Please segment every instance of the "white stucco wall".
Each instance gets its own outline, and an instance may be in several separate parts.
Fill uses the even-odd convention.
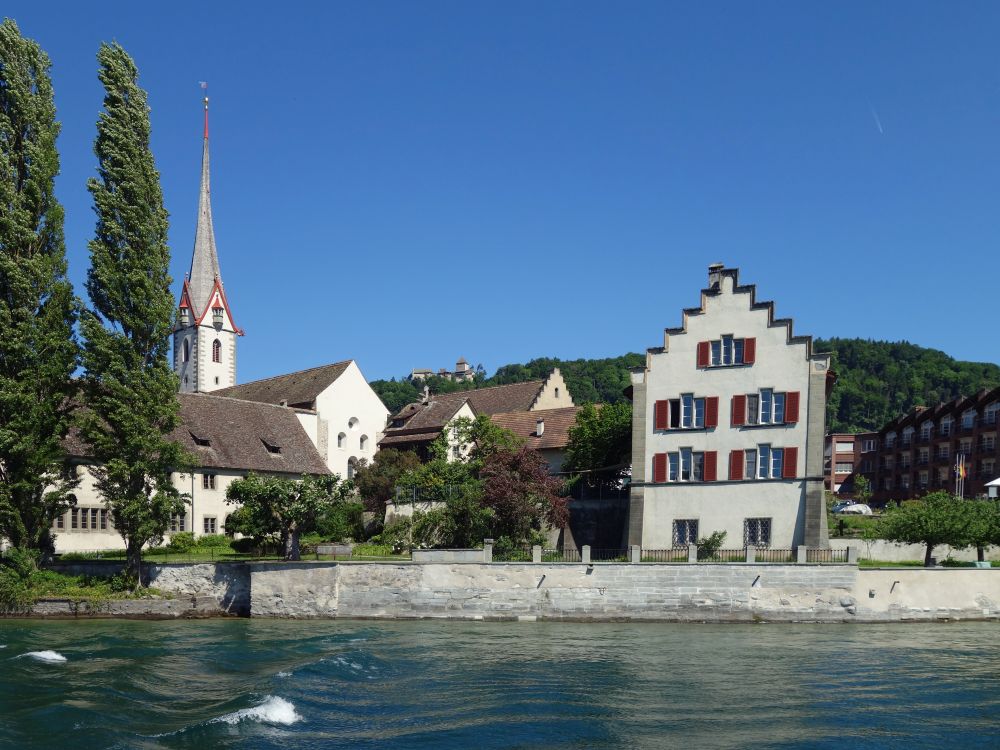
[[[743,545],[743,521],[747,518],[772,518],[771,547],[788,548],[802,541],[805,504],[805,484],[810,401],[809,396],[811,363],[806,342],[789,342],[786,325],[768,326],[769,314],[767,308],[751,309],[749,293],[734,293],[732,276],[722,276],[721,294],[704,297],[704,313],[686,316],[686,332],[664,334],[664,352],[649,352],[647,372],[632,377],[646,387],[642,417],[645,425],[645,445],[641,453],[645,481],[641,544],[645,548],[670,547],[674,519],[699,519],[699,534],[705,536],[718,529],[727,531],[726,546],[739,547]],[[800,393],[798,421],[793,424],[731,426],[732,396],[755,393],[763,389]],[[797,447],[796,480],[759,480],[729,481],[730,451],[756,449],[761,443],[778,448]],[[715,451],[717,455],[717,482],[652,484],[654,454],[678,452],[683,447],[695,452]],[[717,428],[654,430],[655,401],[679,398],[683,394],[718,398],[718,424]],[[757,339],[754,364],[697,368],[697,343],[720,339],[723,335]]]
[[[531,408],[532,411],[570,407],[575,405],[559,369],[555,368],[546,379],[542,389]]]
[[[319,429],[325,429],[328,436],[325,453],[321,441],[315,441],[318,449],[332,472],[346,479],[350,459],[373,459],[390,413],[368,384],[356,363],[352,361],[336,381],[317,397],[316,410],[319,420],[324,423]],[[342,432],[344,436],[343,446],[338,446],[338,437]],[[366,447],[361,447],[361,436],[367,436]]]

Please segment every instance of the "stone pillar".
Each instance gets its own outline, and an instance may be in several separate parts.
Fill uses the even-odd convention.
[[[799,545],[797,548],[797,553],[796,564],[804,564],[808,562],[808,547],[804,545]]]
[[[745,548],[745,561],[748,563],[754,563],[755,559],[756,547],[752,545],[747,545]]]
[[[492,563],[493,553],[493,545],[494,541],[492,538],[484,539],[483,558],[483,563]]]
[[[641,562],[641,547],[638,545],[630,545],[630,563],[635,564]]]
[[[591,549],[590,545],[584,545],[581,549],[581,562],[585,564],[591,564]]]
[[[542,547],[539,545],[533,545],[532,550],[532,563],[540,563],[542,560]]]
[[[632,405],[632,481],[630,486],[629,511],[625,534],[624,545],[643,545],[644,509],[646,490],[646,442],[647,430],[645,373],[634,373],[630,376],[633,390]]]
[[[859,560],[859,548],[855,546],[849,546],[847,549],[847,560],[848,564],[858,565]]]
[[[697,554],[698,549],[696,544],[692,543],[688,543],[688,562],[690,563],[697,562],[698,559]]]

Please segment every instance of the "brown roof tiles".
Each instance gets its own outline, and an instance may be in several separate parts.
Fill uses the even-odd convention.
[[[351,363],[351,360],[340,362],[242,384],[214,391],[215,395],[250,401],[314,409],[317,396],[339,378]]]

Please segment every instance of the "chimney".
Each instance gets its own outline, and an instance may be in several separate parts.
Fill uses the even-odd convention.
[[[544,418],[538,417],[536,421],[536,437],[541,437],[544,433],[545,426],[544,422]]]
[[[725,265],[721,263],[714,263],[708,266],[708,287],[711,289],[720,289],[721,287],[722,271]]]

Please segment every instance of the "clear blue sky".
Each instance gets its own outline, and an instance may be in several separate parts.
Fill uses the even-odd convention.
[[[96,167],[91,147],[102,96],[94,59],[100,41],[116,39],[135,57],[151,102],[154,150],[170,215],[175,288],[189,267],[194,232],[201,143],[200,80],[211,83],[213,208],[223,276],[237,322],[248,331],[239,348],[240,381],[353,357],[369,378],[403,375],[414,367],[448,367],[461,355],[488,368],[546,355],[564,358],[610,356],[661,344],[662,328],[679,324],[681,308],[696,305],[710,261],[733,265],[804,334],[910,340],[968,360],[998,362],[1000,195],[1000,3],[595,3],[575,2],[139,3],[9,2],[2,9],[51,54],[61,130],[59,195],[65,206],[71,274],[81,293],[94,221],[85,183]]]

